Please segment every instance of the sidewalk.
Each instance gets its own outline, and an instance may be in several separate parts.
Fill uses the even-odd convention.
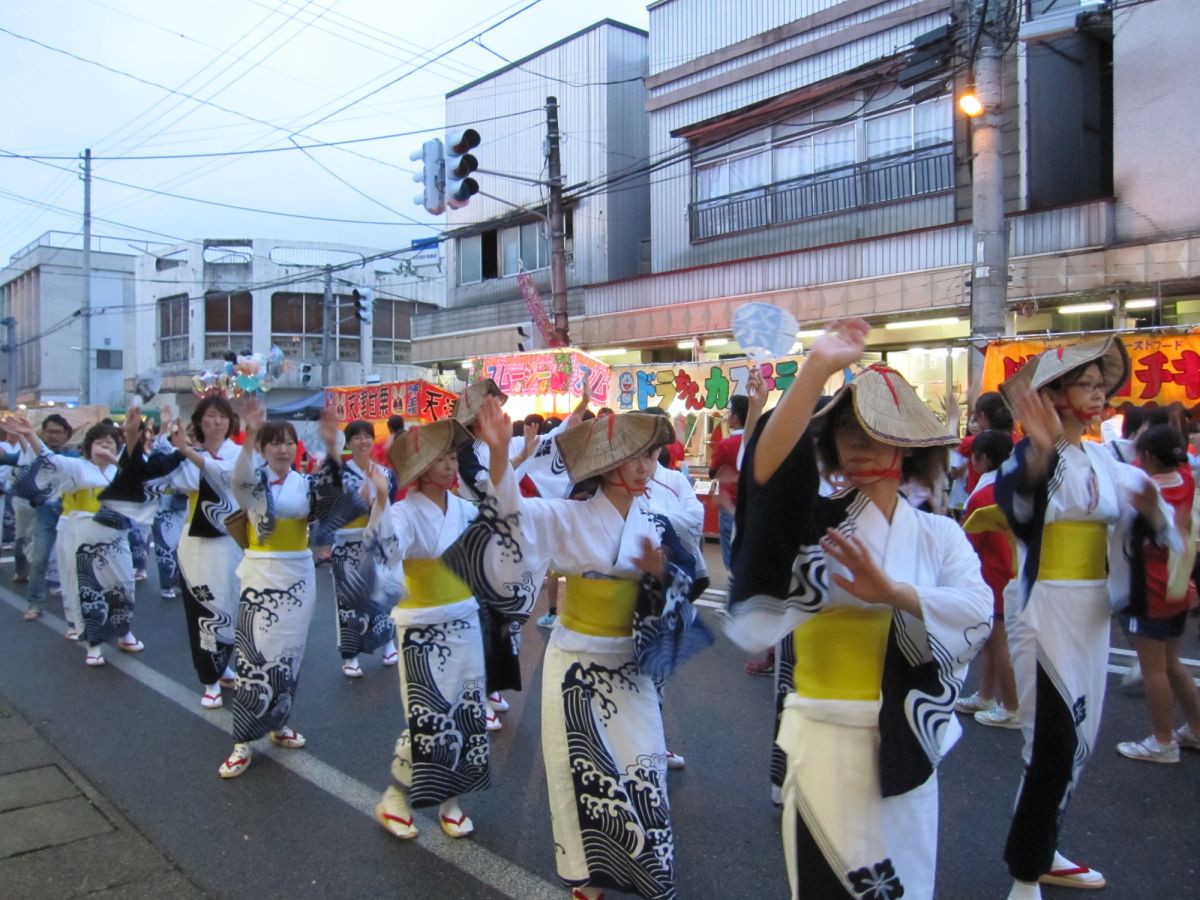
[[[17,900],[62,900],[83,897],[111,900],[158,900],[167,896],[175,900],[203,900],[204,895],[126,820],[0,695],[0,883],[3,896]]]

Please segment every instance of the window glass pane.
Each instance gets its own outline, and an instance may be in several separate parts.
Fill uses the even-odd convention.
[[[481,282],[482,277],[481,236],[477,235],[460,239],[458,245],[460,284],[469,284]]]
[[[230,296],[230,330],[236,332],[252,332],[252,295],[246,291]]]
[[[524,223],[520,228],[520,258],[526,269],[532,270],[542,267],[539,261],[538,242],[540,227],[538,223]]]
[[[393,342],[389,340],[374,340],[372,343],[372,362],[376,364],[392,364],[392,348]]]
[[[866,157],[870,159],[905,152],[912,149],[912,109],[905,109],[893,113],[865,120]]]
[[[703,200],[725,195],[729,193],[728,182],[728,170],[726,164],[719,163],[696,169],[696,200]]]
[[[813,173],[812,152],[812,143],[810,139],[803,139],[778,146],[774,149],[775,181],[783,181],[809,175]]]
[[[375,338],[391,338],[393,334],[393,318],[395,305],[394,301],[377,299],[374,306],[373,325],[373,334]]]
[[[300,295],[293,293],[277,293],[272,296],[271,305],[271,329],[273,333],[288,334],[300,334],[303,329],[303,309]]]
[[[951,97],[947,95],[917,105],[914,109],[914,143],[917,148],[951,142],[953,135],[952,104]]]
[[[536,262],[522,259],[520,251],[520,227],[511,227],[502,230],[499,237],[500,241],[501,275],[506,276],[516,275],[519,270],[519,261],[524,262],[525,268],[536,268]]]
[[[303,333],[321,335],[323,327],[323,317],[324,299],[322,295],[312,294],[305,294],[303,304],[304,308]]]
[[[729,161],[729,182],[730,194],[760,187],[768,183],[769,157],[765,152],[751,155]]]
[[[210,333],[216,332],[220,333],[229,331],[228,312],[228,299],[226,295],[209,295],[205,301],[205,330]]]
[[[812,136],[813,146],[813,170],[818,172],[850,165],[856,161],[855,125],[850,123],[845,125],[825,130]]]
[[[338,341],[338,360],[344,362],[356,362],[360,360],[361,356],[361,341],[357,338],[341,337]]]

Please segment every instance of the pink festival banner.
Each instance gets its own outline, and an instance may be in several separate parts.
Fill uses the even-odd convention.
[[[509,396],[563,395],[576,398],[582,395],[584,381],[590,386],[593,404],[597,406],[609,405],[610,389],[610,369],[606,364],[577,350],[567,349],[528,352],[478,358],[474,360],[470,381],[485,377],[493,379],[501,390]]]

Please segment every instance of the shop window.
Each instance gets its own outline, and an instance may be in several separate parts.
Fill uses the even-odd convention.
[[[252,295],[248,292],[210,294],[205,297],[205,359],[218,359],[227,351],[238,353],[252,345]]]

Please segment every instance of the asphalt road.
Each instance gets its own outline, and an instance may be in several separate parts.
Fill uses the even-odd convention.
[[[231,746],[229,713],[203,711],[190,662],[180,600],[161,600],[153,577],[139,586],[136,632],[148,649],[134,658],[110,649],[108,667],[85,668],[83,648],[62,639],[61,607],[51,600],[52,615],[30,625],[19,619],[25,604],[8,584],[11,565],[0,565],[0,692],[154,844],[212,898],[370,898],[388,894],[441,898],[564,897],[555,875],[538,733],[540,666],[546,631],[528,625],[523,653],[526,691],[509,695],[512,708],[492,742],[494,787],[463,802],[478,828],[472,840],[450,842],[427,817],[419,840],[399,843],[374,822],[370,812],[388,779],[389,756],[402,724],[397,675],[374,658],[363,660],[366,677],[353,682],[340,675],[331,587],[324,570],[292,724],[309,739],[305,751],[260,750],[244,777],[223,782],[215,771]],[[692,661],[668,685],[664,714],[669,746],[686,756],[687,768],[669,775],[680,898],[766,898],[787,896],[778,813],[769,800],[766,766],[771,734],[771,681],[744,675],[745,655],[719,636],[718,644]],[[1200,895],[1200,753],[1186,753],[1178,766],[1125,761],[1113,750],[1116,742],[1149,733],[1143,701],[1120,693],[1113,674],[1097,751],[1066,819],[1061,850],[1107,874],[1106,898],[1194,898]],[[960,900],[1006,897],[1009,883],[1000,855],[1019,775],[1020,733],[965,723],[966,735],[941,769],[939,897]],[[1185,655],[1199,658],[1193,619]],[[1066,898],[1078,892],[1047,888],[1046,898]],[[710,568],[720,572],[719,557],[710,546]],[[1129,657],[1114,652],[1114,667],[1128,665]]]

